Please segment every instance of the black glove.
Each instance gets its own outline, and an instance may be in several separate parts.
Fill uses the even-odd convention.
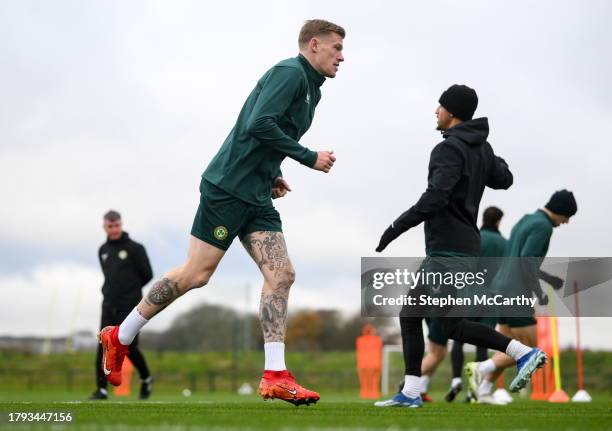
[[[548,304],[549,300],[548,296],[546,293],[542,293],[542,294],[538,299],[538,301],[539,305],[544,306]]]
[[[547,273],[541,270],[539,270],[538,277],[553,287],[553,289],[557,290],[561,289],[564,283],[563,279],[554,275]]]
[[[558,290],[562,288],[564,283],[564,281],[562,278],[552,275],[551,275],[548,281],[548,283],[554,288],[552,289]]]
[[[398,229],[392,225],[390,225],[381,236],[379,244],[375,251],[378,252],[382,252],[389,244],[403,233],[403,232]]]

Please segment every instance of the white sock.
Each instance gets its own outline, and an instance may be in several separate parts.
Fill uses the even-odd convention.
[[[492,359],[486,359],[488,360],[479,363],[477,369],[479,374],[483,377],[495,371],[496,369],[495,363],[494,363]]]
[[[526,354],[530,352],[532,348],[523,344],[518,341],[514,339],[510,341],[505,353],[516,361]]]
[[[460,377],[453,377],[451,383],[451,387],[454,388],[462,384],[462,378]]]
[[[136,336],[140,331],[144,325],[148,322],[138,311],[136,306],[125,319],[121,324],[119,328],[118,335],[119,342],[123,345],[130,345]]]
[[[406,397],[413,398],[420,396],[420,377],[412,375],[405,375],[405,382],[403,387],[402,392]]]
[[[488,381],[487,379],[483,379],[478,389],[478,394],[479,398],[481,396],[490,395],[493,387],[493,382]]]
[[[271,342],[267,343],[264,343],[265,363],[264,370],[275,371],[281,371],[286,370],[285,359],[284,354],[285,348],[285,344],[281,342]]]
[[[420,393],[426,393],[428,392],[428,388],[431,378],[431,376],[427,375],[422,375],[420,378],[420,388],[419,386]]]

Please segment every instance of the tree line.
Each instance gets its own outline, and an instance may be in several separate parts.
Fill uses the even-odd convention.
[[[140,341],[144,348],[153,350],[190,351],[238,351],[259,349],[264,345],[258,317],[255,313],[242,313],[227,307],[208,304],[202,304],[178,316],[167,330],[161,332],[143,331]],[[363,326],[368,323],[374,326],[385,342],[397,343],[399,334],[393,319],[377,318],[364,318],[359,315],[345,316],[337,310],[319,310],[301,310],[290,313],[288,322],[285,342],[288,350],[305,351],[354,350],[356,338],[361,335]]]

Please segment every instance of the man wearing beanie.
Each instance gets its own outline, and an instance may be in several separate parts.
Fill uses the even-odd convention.
[[[563,287],[563,279],[543,272],[539,268],[547,253],[551,236],[554,228],[567,223],[577,211],[577,205],[573,193],[564,189],[554,193],[544,208],[522,217],[512,230],[506,250],[505,258],[492,284],[492,294],[502,294],[507,297],[519,295],[536,296],[542,306],[548,303],[548,297],[541,289],[538,278],[543,280],[556,289]],[[493,383],[505,369],[515,363],[514,359],[502,353],[496,353],[492,358],[482,362],[466,364],[466,371],[469,376],[470,388],[479,401],[490,399]],[[500,331],[516,339],[529,346],[537,346],[537,322],[531,309],[532,316],[510,317],[499,317]],[[538,258],[520,260],[515,258]]]
[[[485,258],[479,265],[478,270],[485,273],[485,282],[483,287],[489,286],[500,267],[506,249],[507,241],[502,235],[499,229],[504,213],[500,208],[493,206],[486,208],[482,215],[482,225],[480,229],[481,244],[480,245],[480,257]],[[452,402],[456,396],[462,389],[462,374],[464,363],[463,343],[454,341],[451,353],[452,375],[451,385],[445,397],[446,401]],[[497,318],[492,316],[482,316],[469,319],[475,321],[485,324],[495,329]],[[476,346],[476,361],[485,361],[488,357],[488,349]],[[468,398],[471,398],[471,394],[468,394]]]
[[[473,266],[480,251],[480,239],[477,223],[478,209],[485,187],[496,189],[507,189],[513,184],[513,177],[505,161],[495,155],[487,139],[489,130],[487,118],[472,119],[478,103],[476,91],[464,85],[453,85],[441,95],[436,113],[437,117],[437,129],[442,132],[444,140],[435,146],[430,157],[427,188],[415,205],[401,215],[385,230],[375,251],[381,252],[395,239],[409,229],[425,221],[426,256],[421,269],[425,272],[445,272],[475,272]],[[487,326],[458,317],[442,317],[440,321],[444,336],[457,341],[505,352],[519,362],[519,373],[510,388],[517,391],[526,385],[533,371],[544,364],[546,357],[543,351],[533,349],[507,337]],[[375,403],[381,407],[420,407],[423,403],[419,393],[419,385],[424,348],[422,320],[425,315],[432,315],[433,309],[425,308],[415,315],[413,307],[405,306],[400,315],[400,321],[405,367],[405,381],[403,389],[391,399]],[[433,295],[440,290],[440,286],[428,286],[422,283],[413,290]],[[435,307],[443,316],[451,310],[447,308]],[[453,259],[435,259],[441,257]]]

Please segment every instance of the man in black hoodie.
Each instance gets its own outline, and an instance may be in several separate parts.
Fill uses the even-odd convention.
[[[116,211],[110,210],[103,217],[103,227],[107,235],[107,241],[99,248],[98,257],[104,276],[104,283],[102,288],[103,298],[101,318],[101,328],[111,325],[119,324],[142,298],[142,288],[151,280],[153,275],[150,263],[145,248],[140,244],[132,240],[126,232],[122,230],[122,222],[120,214]],[[145,399],[150,396],[152,387],[152,379],[144,357],[138,346],[138,337],[129,347],[128,357],[138,371],[141,379],[139,399]],[[97,389],[89,399],[96,400],[104,400],[108,398],[106,377],[103,372],[102,361],[102,348],[99,343],[96,358],[96,373]]]
[[[512,185],[513,177],[505,161],[495,155],[487,139],[489,130],[487,118],[472,119],[478,103],[476,91],[464,85],[453,85],[441,95],[436,113],[437,117],[437,129],[442,132],[444,140],[433,148],[430,159],[427,189],[415,205],[401,215],[384,231],[376,251],[381,252],[395,239],[409,229],[425,221],[426,255],[424,267],[440,265],[439,257],[452,258],[450,264],[452,271],[470,270],[471,257],[478,257],[480,250],[480,237],[476,222],[480,203],[485,187],[496,189],[507,189]],[[507,337],[484,325],[458,317],[445,317],[440,319],[443,333],[447,338],[504,352],[517,360],[518,375],[510,386],[511,390],[517,390],[525,386],[534,370],[545,364],[546,356],[540,349],[533,349]],[[391,399],[375,403],[380,407],[400,406],[405,407],[422,407],[422,402],[419,392],[419,384],[424,348],[422,325],[423,315],[414,316],[408,306],[401,311],[400,320],[405,366],[405,381],[403,389]]]

